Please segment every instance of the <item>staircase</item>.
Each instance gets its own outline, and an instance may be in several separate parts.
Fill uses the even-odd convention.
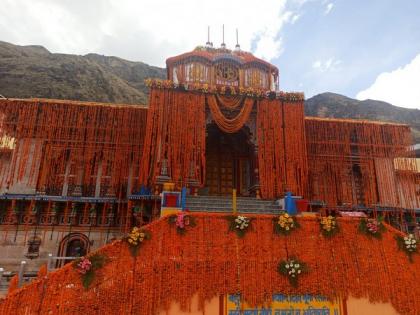
[[[232,212],[232,197],[218,196],[187,196],[186,201],[186,209],[193,212],[196,211],[220,212],[224,212],[228,213]],[[237,211],[240,213],[248,213],[271,214],[278,214],[280,210],[280,206],[276,204],[274,200],[264,200],[248,197],[237,197]]]

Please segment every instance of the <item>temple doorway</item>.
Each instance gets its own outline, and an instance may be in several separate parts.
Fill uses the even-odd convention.
[[[206,189],[209,195],[231,195],[234,188],[237,190],[237,194],[243,196],[249,195],[249,190],[252,182],[253,156],[254,151],[253,146],[250,142],[250,134],[248,128],[244,127],[236,133],[224,133],[214,124],[207,125],[206,152]]]

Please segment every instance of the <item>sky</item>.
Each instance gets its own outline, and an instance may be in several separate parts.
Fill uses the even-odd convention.
[[[303,91],[307,98],[323,92],[333,92],[359,99],[374,99],[386,101],[398,106],[420,109],[420,0],[214,0],[208,1],[192,0],[0,0],[0,40],[20,45],[41,45],[55,53],[87,54],[93,52],[164,67],[166,58],[189,51],[207,42],[207,27],[210,26],[211,41],[218,47],[222,41],[222,24],[225,24],[225,41],[229,49],[236,45],[235,28],[239,28],[239,41],[241,49],[249,51],[277,66],[280,71],[280,89],[287,91]]]

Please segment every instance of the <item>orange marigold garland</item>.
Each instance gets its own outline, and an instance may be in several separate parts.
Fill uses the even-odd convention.
[[[383,218],[379,217],[378,219],[374,219],[372,218],[368,219],[362,218],[359,225],[359,231],[370,237],[374,237],[379,239],[382,237],[382,233],[386,231],[385,227],[382,222]]]
[[[138,250],[141,245],[145,240],[149,240],[151,239],[151,235],[149,231],[145,229],[142,229],[138,227],[134,227],[125,239],[129,246],[130,251],[133,257],[137,256]]]
[[[301,274],[308,271],[308,268],[306,264],[302,262],[295,258],[293,258],[286,260],[282,260],[278,265],[278,272],[283,275],[287,276],[290,283],[292,285],[295,287],[298,285],[298,279]]]
[[[10,294],[15,291],[18,287],[18,285],[19,279],[17,274],[15,274],[11,279],[9,283],[8,294]]]
[[[339,232],[339,227],[337,223],[336,218],[330,215],[329,216],[323,217],[321,217],[320,221],[320,225],[322,234],[326,237],[330,237],[333,236]]]
[[[37,278],[40,279],[42,279],[47,276],[48,271],[47,266],[46,264],[43,264],[40,268],[37,274]]]
[[[333,298],[365,297],[374,302],[391,303],[399,314],[417,315],[420,308],[418,279],[420,275],[420,255],[413,255],[413,263],[408,264],[406,254],[398,250],[394,237],[400,233],[386,225],[387,230],[382,239],[374,242],[358,233],[359,220],[354,218],[337,218],[341,230],[338,242],[313,234],[319,232],[319,218],[298,217],[301,227],[279,242],[278,237],[273,236],[273,215],[252,216],[252,231],[241,240],[228,233],[226,215],[210,213],[194,213],[198,227],[188,230],[184,238],[171,237],[175,232],[173,226],[169,225],[165,217],[146,226],[154,237],[141,248],[142,259],[132,259],[126,242],[116,241],[100,249],[100,253],[113,258],[96,274],[102,278],[91,284],[92,289],[84,290],[80,285],[73,289],[71,285],[80,282],[80,276],[70,264],[50,274],[47,279],[35,281],[9,295],[5,301],[0,301],[0,314],[13,315],[17,313],[46,314],[52,310],[58,314],[156,314],[178,302],[181,309],[188,311],[191,301],[197,296],[202,309],[206,301],[216,296],[237,292],[251,305],[264,305],[273,293],[322,295]],[[310,271],[298,277],[298,288],[292,288],[287,277],[279,274],[277,268],[280,260],[297,256],[299,261],[306,263]]]
[[[417,244],[418,242],[415,237],[414,234],[407,234],[409,235],[403,237],[401,236],[396,236],[395,238],[398,244],[399,249],[403,251],[408,255],[409,259],[410,262],[414,262],[412,256],[418,251]]]
[[[106,256],[99,254],[95,254],[89,257],[83,257],[74,261],[73,266],[82,277],[82,283],[85,289],[88,289],[90,285],[93,281],[95,277],[95,271],[98,269],[103,267],[107,260]]]
[[[274,233],[279,234],[285,235],[289,235],[292,231],[300,227],[300,226],[295,217],[291,216],[287,213],[283,212],[281,212],[278,218],[274,218],[273,220],[274,224]]]
[[[239,216],[228,216],[227,218],[229,222],[229,231],[234,231],[237,235],[237,236],[241,238],[244,237],[251,225],[251,218],[249,218],[245,216],[237,215]]]
[[[187,215],[183,212],[177,213],[179,214],[169,216],[168,219],[168,223],[176,226],[177,233],[183,236],[186,232],[187,227],[194,227],[196,226],[196,222],[194,217],[189,215]]]

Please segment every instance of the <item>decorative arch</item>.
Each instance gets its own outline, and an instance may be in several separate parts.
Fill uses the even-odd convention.
[[[58,251],[57,256],[60,257],[80,257],[85,255],[89,252],[90,248],[90,243],[89,239],[85,234],[81,233],[69,233],[61,240]],[[64,260],[58,259],[56,265],[57,268],[71,261],[62,259]]]

